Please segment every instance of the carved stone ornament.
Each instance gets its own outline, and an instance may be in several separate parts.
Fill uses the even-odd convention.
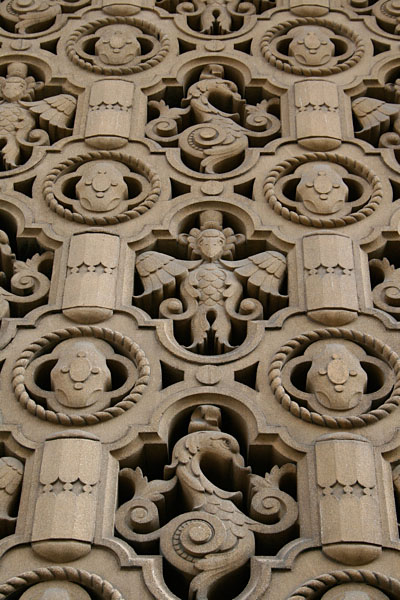
[[[140,468],[122,470],[120,476],[134,488],[134,497],[119,508],[116,517],[116,527],[119,533],[137,548],[151,544],[159,540],[161,552],[165,559],[190,581],[189,594],[199,598],[208,598],[208,592],[219,580],[241,568],[254,552],[256,538],[264,539],[265,544],[292,529],[298,517],[297,505],[293,498],[279,488],[280,482],[287,474],[296,475],[296,466],[289,463],[273,469],[263,477],[251,473],[251,469],[245,467],[238,442],[234,437],[219,430],[218,425],[211,425],[204,420],[204,428],[198,427],[198,421],[195,416],[196,427],[190,429],[190,433],[179,440],[172,451],[172,463],[164,468],[166,480],[147,480]],[[223,469],[230,469],[236,484],[236,492],[225,491],[210,480],[202,468],[208,458],[216,462],[215,468],[222,478]],[[178,486],[178,494],[185,498],[186,511],[160,527],[160,513],[164,513],[168,498]],[[242,510],[242,489],[249,488],[249,515]],[[213,407],[207,406],[204,411],[209,414]]]
[[[382,260],[376,259],[371,260],[369,264],[372,271],[379,274],[381,282],[374,286],[373,291],[373,300],[376,307],[388,313],[397,319],[399,318],[400,312],[400,270],[391,265],[387,258],[383,258]]]
[[[261,51],[265,59],[278,69],[298,75],[324,76],[345,71],[355,66],[365,54],[365,44],[361,37],[349,28],[328,19],[316,19],[307,17],[280,23],[269,29],[264,35],[261,41]],[[283,53],[280,48],[288,48],[287,53]]]
[[[61,16],[63,12],[68,12],[72,9],[77,10],[88,4],[90,0],[61,0],[56,3],[51,0],[6,0],[0,4],[0,14],[2,21],[2,27],[6,30],[25,38],[29,36],[36,36],[40,33],[46,33],[57,30],[65,23],[66,19]]]
[[[279,293],[286,270],[286,258],[280,252],[266,251],[241,260],[232,261],[236,245],[244,242],[243,234],[235,234],[231,228],[223,228],[223,215],[218,211],[205,211],[200,214],[200,228],[192,228],[188,234],[179,234],[178,243],[188,246],[190,260],[182,260],[154,251],[145,252],[137,258],[136,267],[144,289],[143,294],[134,296],[134,303],[144,308],[144,302],[151,296],[158,305],[160,317],[169,318],[176,322],[177,334],[189,325],[191,335],[189,343],[184,345],[191,351],[209,354],[220,354],[235,348],[232,338],[232,327],[243,325],[248,321],[263,318],[264,311],[272,312],[284,306],[286,298]],[[179,283],[180,298],[164,298],[164,290],[170,295]],[[242,299],[245,288],[249,297]]]
[[[27,600],[38,600],[42,598],[46,598],[61,597],[66,600],[87,600],[88,594],[82,586],[94,592],[101,591],[103,600],[124,600],[120,592],[108,581],[103,579],[97,575],[84,570],[68,566],[64,567],[48,566],[49,567],[19,573],[17,577],[12,578],[0,585],[0,599],[5,600],[12,593],[16,591],[27,590],[20,596]]]
[[[100,151],[75,156],[61,163],[51,170],[43,183],[43,193],[50,208],[58,214],[69,220],[90,225],[116,224],[136,218],[151,208],[158,200],[160,193],[160,180],[156,172],[136,157],[129,157],[123,153]]]
[[[188,2],[183,2],[177,3],[176,12],[186,16],[187,23],[192,30],[205,35],[220,36],[227,36],[233,32],[238,31],[248,20],[250,15],[263,11],[263,4],[267,9],[268,1],[262,0],[255,5],[245,0],[191,0]],[[174,2],[162,0],[159,5],[173,13],[172,6]]]
[[[0,318],[7,317],[19,317],[25,315],[31,310],[43,304],[47,301],[50,284],[48,275],[53,261],[53,253],[49,251],[41,254],[35,254],[25,261],[17,260],[9,243],[9,237],[4,231],[0,230],[0,280],[2,284],[0,288]]]
[[[315,589],[318,589],[321,600],[387,600],[388,596],[385,593],[397,592],[400,588],[400,582],[395,578],[386,576],[381,573],[362,569],[354,569],[350,570],[340,570],[327,573],[305,583],[301,587],[288,597],[288,600],[308,600],[315,597]]]
[[[71,123],[76,105],[76,99],[71,94],[60,94],[39,100],[33,101],[35,92],[43,87],[43,83],[35,81],[34,77],[28,75],[28,65],[22,62],[13,62],[8,65],[6,77],[0,77],[0,140],[4,143],[0,151],[4,170],[15,168],[23,162],[21,152],[28,154],[34,146],[51,144],[50,137],[57,138],[72,134]],[[39,115],[40,127],[36,128],[35,115]],[[52,136],[46,131],[47,127],[52,132]]]
[[[153,110],[158,112],[159,117],[151,120],[146,127],[147,136],[161,144],[171,146],[177,142],[181,150],[183,162],[192,169],[206,173],[223,173],[234,169],[242,163],[249,144],[261,145],[277,136],[280,129],[280,121],[269,109],[277,104],[277,99],[263,100],[255,106],[247,104],[238,91],[238,86],[232,81],[225,78],[224,67],[218,64],[210,64],[202,69],[197,82],[190,86],[186,96],[182,101],[182,109],[171,108],[163,101],[151,101],[149,105]],[[189,122],[194,121],[194,125],[188,127]]]
[[[279,164],[270,172],[264,183],[265,198],[274,211],[290,221],[313,227],[338,227],[363,220],[374,212],[382,201],[382,185],[378,175],[367,168],[361,163],[340,155],[322,152],[317,152],[290,158]]]
[[[96,327],[81,327],[61,330],[44,337],[27,347],[15,364],[13,371],[13,385],[16,398],[28,411],[41,419],[65,425],[80,426],[97,423],[122,414],[140,400],[149,380],[150,368],[146,356],[136,343],[119,333]],[[125,374],[123,384],[114,389],[111,380],[113,368]],[[46,403],[46,408],[32,398],[39,398]],[[50,385],[39,383],[49,377]]]
[[[69,38],[66,44],[67,55],[72,62],[82,68],[97,74],[110,75],[125,75],[140,72],[151,68],[161,62],[168,53],[170,44],[168,36],[152,24],[143,20],[132,17],[111,16],[87,23],[75,30]]]
[[[360,332],[337,328],[328,328],[324,330],[314,331],[295,338],[276,353],[270,365],[269,374],[270,385],[279,403],[296,417],[318,425],[333,428],[346,428],[361,427],[380,420],[395,410],[399,404],[399,382],[400,360],[396,353],[381,341],[370,336],[366,337]],[[307,369],[307,376],[304,388],[298,373]],[[366,394],[367,383],[375,387],[375,391]],[[380,370],[380,375],[376,378],[376,370]],[[375,382],[369,381],[373,375]],[[367,376],[369,367],[371,375]]]
[[[400,0],[0,0],[0,600],[400,600],[400,4]]]

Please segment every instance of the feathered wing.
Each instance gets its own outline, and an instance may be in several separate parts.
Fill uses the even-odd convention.
[[[61,94],[38,101],[23,103],[29,108],[32,113],[39,115],[39,123],[41,128],[49,131],[50,137],[54,139],[58,136],[62,137],[70,134],[71,130],[70,126],[76,106],[76,100],[73,96],[66,94]]]
[[[356,136],[361,139],[368,141],[373,144],[377,144],[381,135],[389,130],[394,117],[400,114],[400,106],[382,101],[374,98],[361,97],[352,102],[352,108],[355,116],[362,128],[361,130],[356,132]]]
[[[11,534],[16,518],[11,516],[11,512],[16,502],[22,481],[24,465],[17,459],[12,457],[4,457],[0,459],[0,531],[4,535]]]
[[[239,261],[221,261],[225,266],[234,271],[236,275],[244,286],[246,286],[248,296],[258,299],[266,308],[268,313],[272,313],[283,307],[287,304],[288,297],[279,293],[285,276],[287,263],[284,255],[275,251],[266,251],[254,255]]]
[[[175,293],[177,285],[187,276],[189,271],[199,265],[202,261],[192,261],[180,260],[165,254],[153,251],[148,251],[140,255],[136,261],[136,268],[143,285],[143,293],[134,297],[138,305],[148,311],[148,305],[149,299],[153,310],[158,308],[163,299],[169,297],[173,297]]]

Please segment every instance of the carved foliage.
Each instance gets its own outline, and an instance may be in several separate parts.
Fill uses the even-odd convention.
[[[298,519],[297,503],[286,493],[279,489],[280,480],[290,472],[295,477],[296,469],[293,463],[274,468],[264,478],[250,473],[251,469],[245,467],[236,439],[204,421],[204,429],[200,428],[196,418],[196,428],[189,427],[190,433],[178,441],[173,450],[171,464],[165,467],[166,480],[148,481],[139,469],[133,470],[123,469],[121,477],[130,480],[134,490],[133,498],[121,506],[117,511],[116,526],[120,534],[138,549],[142,546],[147,548],[159,538],[161,552],[167,561],[190,581],[189,594],[196,598],[208,598],[208,592],[221,578],[240,569],[255,551],[255,537],[260,537],[267,541],[281,536],[284,541]],[[242,490],[247,495],[250,506],[249,515],[242,509],[242,491],[227,492],[213,482],[204,470],[209,465],[208,473],[219,474],[219,482],[224,480],[222,473],[230,468],[237,490]],[[164,511],[168,503],[168,497],[174,491],[178,502],[183,502],[186,511],[170,520]],[[203,407],[206,415],[215,407]],[[160,515],[166,523],[160,526]],[[210,470],[210,460],[214,465]]]
[[[9,244],[8,236],[4,231],[0,231],[0,279],[1,283],[0,292],[0,318],[7,317],[22,317],[32,309],[45,303],[47,299],[50,286],[49,277],[53,260],[53,253],[49,251],[41,254],[35,254],[25,261],[17,260]]]
[[[194,170],[206,173],[218,173],[230,171],[242,163],[248,145],[260,146],[277,136],[280,128],[280,121],[269,109],[278,103],[278,99],[264,100],[256,105],[248,105],[240,95],[236,83],[224,78],[224,67],[215,63],[203,68],[198,81],[189,88],[186,96],[182,101],[182,108],[171,108],[163,101],[151,101],[149,105],[151,109],[157,111],[160,117],[150,120],[146,128],[146,135],[164,146],[171,146],[177,143],[181,149],[183,161]]]

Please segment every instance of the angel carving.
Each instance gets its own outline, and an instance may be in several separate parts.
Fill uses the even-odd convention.
[[[231,228],[223,228],[223,215],[218,211],[207,210],[200,214],[200,229],[194,228],[187,234],[180,234],[178,242],[189,247],[189,260],[182,260],[154,251],[145,252],[138,257],[136,265],[143,287],[143,293],[134,297],[136,304],[146,310],[160,311],[158,316],[171,319],[175,322],[177,338],[184,339],[190,325],[191,338],[186,348],[194,352],[210,354],[220,354],[233,349],[236,345],[233,340],[242,342],[246,321],[263,318],[264,313],[271,314],[287,304],[287,296],[280,293],[286,270],[286,258],[281,253],[274,251],[265,251],[241,260],[232,260],[236,245],[244,241],[243,234],[235,234]],[[243,299],[244,290],[247,296]]]
[[[71,133],[71,129],[68,127],[76,107],[76,101],[73,96],[66,94],[60,94],[37,101],[33,101],[35,91],[42,87],[43,83],[36,82],[32,76],[28,76],[28,68],[26,64],[19,62],[13,62],[8,65],[6,77],[0,77],[0,142],[4,143],[0,151],[5,169],[11,169],[21,164],[23,153],[27,154],[32,146],[50,144],[50,138],[63,137]],[[36,125],[35,115],[38,115],[39,128],[35,129]]]

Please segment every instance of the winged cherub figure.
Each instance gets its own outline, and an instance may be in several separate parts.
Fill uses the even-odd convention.
[[[35,91],[44,85],[36,82],[34,78],[28,75],[28,68],[26,64],[18,62],[8,64],[6,77],[0,77],[0,141],[5,145],[0,149],[5,169],[16,168],[21,162],[21,148],[26,149],[34,145],[45,145],[50,143],[49,134],[43,129],[48,129],[52,136],[63,137],[71,132],[68,125],[76,106],[76,101],[73,96],[66,94],[61,94],[37,101],[32,101]],[[36,125],[35,114],[39,116],[39,129],[34,129]]]
[[[241,337],[247,321],[263,318],[263,312],[272,313],[286,305],[288,299],[279,292],[286,270],[286,259],[280,252],[266,251],[238,261],[232,260],[236,245],[244,241],[243,234],[235,234],[231,228],[222,228],[223,215],[218,211],[208,210],[200,214],[200,229],[194,228],[187,234],[180,234],[178,242],[189,247],[189,260],[182,260],[154,251],[145,252],[138,257],[136,265],[144,290],[142,294],[133,298],[138,305],[148,311],[159,312],[159,316],[175,320],[177,334],[184,334],[190,324],[191,340],[187,348],[193,352],[219,354],[233,349],[232,330]]]

